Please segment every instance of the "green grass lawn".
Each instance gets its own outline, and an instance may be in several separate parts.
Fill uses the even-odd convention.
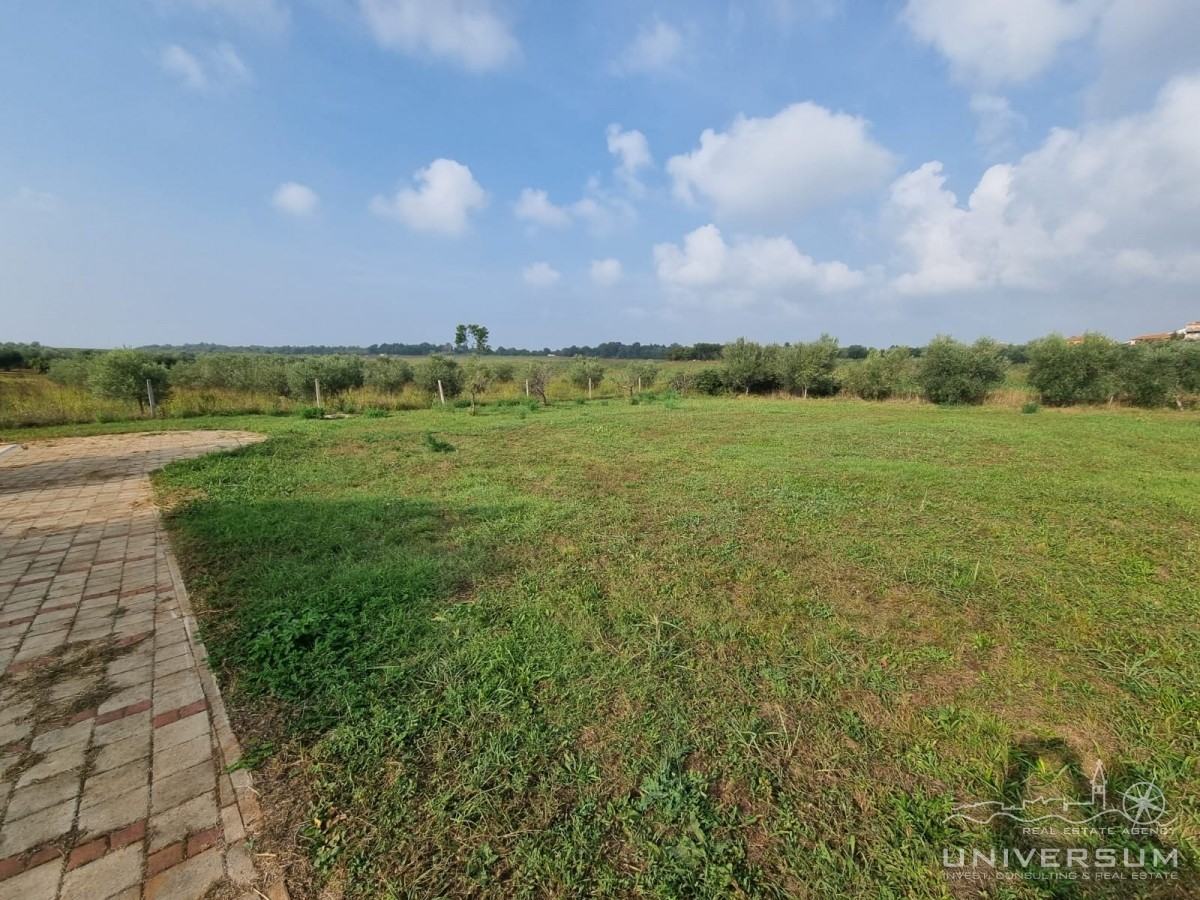
[[[1194,896],[1200,802],[1200,416],[1162,412],[946,409],[914,404],[707,400],[497,408],[417,412],[370,420],[221,419],[206,424],[268,431],[268,443],[171,466],[155,479],[204,618],[207,642],[248,748],[265,758],[264,791],[307,798],[295,830],[316,875],[355,896],[952,897]],[[1045,847],[1048,839],[947,819],[956,803],[1083,792],[1097,759],[1109,770],[1109,795],[1147,779],[1166,791],[1172,831],[1142,844],[1181,852],[1180,880],[1101,885],[1060,881],[953,883],[942,870],[942,848]]]

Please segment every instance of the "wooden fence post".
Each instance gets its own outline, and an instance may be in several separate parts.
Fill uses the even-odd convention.
[[[152,419],[156,418],[156,402],[152,383],[150,379],[147,379],[146,384],[148,398],[149,402],[150,416]]]
[[[437,382],[440,400],[442,405],[444,406],[446,402],[442,383],[441,379],[438,379]]]
[[[315,400],[317,408],[322,408],[322,400],[321,389],[319,379],[314,379],[315,393]]]
[[[527,378],[525,381],[525,393],[526,397],[530,397],[530,383]]]
[[[593,386],[593,382],[591,376],[588,379],[588,399],[591,400],[592,398]]]

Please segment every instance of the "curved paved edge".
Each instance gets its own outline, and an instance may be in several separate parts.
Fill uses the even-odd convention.
[[[171,432],[59,440],[37,444],[0,458],[0,776],[0,898],[198,898],[218,884],[256,896],[257,873],[246,843],[261,815],[247,772],[226,770],[241,754],[197,633],[187,594],[151,493],[147,473],[170,462],[265,439],[246,432]]]

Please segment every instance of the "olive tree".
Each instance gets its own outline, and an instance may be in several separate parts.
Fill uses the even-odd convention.
[[[431,396],[438,396],[438,383],[441,382],[442,392],[449,398],[457,397],[461,393],[463,385],[463,372],[456,361],[434,353],[415,368],[414,379],[416,386]]]
[[[1120,384],[1125,397],[1133,404],[1146,407],[1158,407],[1169,404],[1183,410],[1187,394],[1200,392],[1200,343],[1185,341],[1172,341],[1160,344],[1144,344],[1125,348],[1122,354],[1120,369]]]
[[[999,355],[999,347],[992,339],[981,338],[970,346],[945,335],[939,335],[924,349],[917,371],[917,381],[926,399],[939,404],[981,404],[991,391],[1002,384],[1008,363]]]
[[[472,410],[475,409],[477,395],[486,392],[492,381],[493,375],[488,366],[479,357],[472,357],[463,368],[463,385],[470,398]]]
[[[546,362],[539,362],[529,365],[524,374],[531,394],[540,398],[544,406],[548,406],[547,390],[553,376],[553,369]]]
[[[383,357],[370,360],[366,363],[364,374],[364,384],[375,389],[389,393],[397,393],[414,380],[414,374],[412,366],[405,360]]]
[[[1028,382],[1038,391],[1041,402],[1055,406],[1062,406],[1078,403],[1093,403],[1111,400],[1118,388],[1117,375],[1120,359],[1119,345],[1097,333],[1086,334],[1081,343],[1069,344],[1060,334],[1053,334],[1032,343],[1028,349],[1029,363]]]
[[[848,361],[841,371],[841,383],[843,391],[867,400],[884,400],[901,393],[910,382],[913,374],[914,364],[906,347],[894,347],[886,351],[871,349],[865,358]]]
[[[87,385],[93,394],[108,399],[138,403],[139,411],[144,411],[147,401],[147,381],[152,386],[157,399],[165,399],[169,392],[169,373],[165,366],[155,362],[148,354],[126,348],[105,352],[93,360],[89,368]]]
[[[631,399],[635,390],[643,390],[652,387],[657,380],[659,373],[659,367],[651,361],[635,361],[618,370],[617,379],[619,384],[626,389]]]
[[[605,374],[605,369],[596,358],[576,357],[575,361],[570,368],[568,375],[570,382],[577,387],[583,389],[590,389],[600,384]]]
[[[73,356],[53,359],[49,364],[48,377],[56,383],[76,387],[87,387],[89,380],[92,363],[96,357],[81,354]]]
[[[725,345],[722,351],[724,383],[732,389],[748,394],[754,391],[765,391],[773,389],[778,386],[777,361],[778,349],[740,338],[735,341]]]
[[[315,382],[319,380],[323,397],[332,397],[354,388],[362,387],[364,379],[364,366],[361,357],[342,355],[304,357],[291,363],[288,372],[288,387],[292,396],[315,400],[316,391]]]
[[[794,393],[799,391],[806,400],[811,390],[830,394],[834,386],[833,376],[839,348],[838,341],[824,333],[817,341],[796,343],[779,351],[779,375],[783,386]]]

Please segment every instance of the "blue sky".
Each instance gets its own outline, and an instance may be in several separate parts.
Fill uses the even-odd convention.
[[[0,44],[0,305],[3,339],[81,346],[204,341],[275,344],[449,340],[458,321],[487,323],[497,344],[534,347],[615,341],[806,340],[828,330],[847,343],[922,343],[937,332],[1019,341],[1050,331],[1102,330],[1119,339],[1200,319],[1200,5],[1191,0],[895,0],[730,0],[726,2],[490,0],[42,0],[9,9]]]

